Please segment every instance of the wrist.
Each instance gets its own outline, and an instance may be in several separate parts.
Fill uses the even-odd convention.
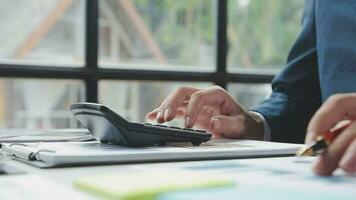
[[[246,112],[245,119],[245,133],[243,134],[243,138],[248,139],[259,140],[263,140],[264,138],[264,126],[263,119],[257,114],[253,112]]]

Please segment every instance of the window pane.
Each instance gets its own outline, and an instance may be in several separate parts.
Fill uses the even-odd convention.
[[[151,64],[149,70],[153,65],[155,69],[176,70],[207,70],[212,71],[215,59],[214,57],[215,35],[215,18],[216,0],[165,0],[161,1],[153,0],[102,0],[100,3],[100,56],[99,61],[102,67],[108,67],[139,68],[147,69],[147,64]]]
[[[0,11],[1,15],[0,20],[1,27],[0,36],[0,41],[1,45],[0,52],[0,63],[30,64],[51,65],[74,65],[78,66],[83,65],[84,51],[84,0],[34,0],[30,1],[18,0],[8,0],[6,1],[0,1]]]
[[[246,108],[248,109],[252,108],[256,106],[264,100],[268,98],[272,92],[270,84],[243,84],[238,83],[234,84],[229,84],[228,86],[228,90],[230,94]]]
[[[296,38],[300,29],[300,25],[303,5],[303,1],[287,0],[230,0],[228,10],[229,15],[228,34],[230,45],[228,57],[228,68],[230,71],[239,70],[253,70],[272,69],[277,70],[284,66],[288,52]]]
[[[0,127],[3,128],[74,128],[78,125],[69,110],[69,106],[73,103],[85,100],[85,94],[84,85],[81,81],[63,80],[13,79],[0,79],[0,87],[2,92],[0,95]]]
[[[195,87],[200,88],[205,88],[212,85],[209,83],[167,82],[146,81],[101,81],[99,85],[99,94],[100,92],[99,101],[108,106],[117,112],[128,120],[138,122],[142,122],[146,121],[146,114],[158,106],[171,92],[175,91],[178,87],[183,86]],[[181,123],[180,119],[173,122],[176,125]]]

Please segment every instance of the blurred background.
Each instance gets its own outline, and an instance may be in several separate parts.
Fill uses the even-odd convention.
[[[217,0],[100,0],[98,22],[98,67],[108,69],[122,69],[139,70],[176,71],[210,73],[216,71],[217,54],[216,41],[218,32],[217,25]],[[63,67],[70,68],[82,68],[86,66],[85,60],[86,0],[0,0],[0,65],[19,65],[27,67],[40,66],[44,68]],[[228,0],[226,33],[228,41],[228,53],[226,59],[226,73],[275,74],[284,67],[288,52],[299,32],[303,6],[303,1],[289,0]],[[14,78],[3,75],[0,79],[0,128],[74,128],[78,126],[68,109],[70,104],[80,101],[86,101],[87,90],[90,90],[83,80],[68,79],[56,79],[52,77],[30,78]],[[98,101],[107,105],[128,119],[139,122],[144,122],[146,113],[156,107],[171,92],[180,86],[187,86],[203,88],[214,85],[214,82],[185,81],[129,80],[111,80],[99,79],[98,84]],[[228,83],[226,87],[230,93],[246,107],[251,108],[271,94],[270,83],[252,82],[245,83]]]

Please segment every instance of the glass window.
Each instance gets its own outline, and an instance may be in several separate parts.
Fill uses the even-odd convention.
[[[0,41],[1,45],[0,52],[0,63],[19,64],[52,65],[59,65],[64,66],[68,65],[75,66],[82,66],[84,57],[84,0],[39,0],[33,1],[14,0],[10,1],[0,1],[0,11],[1,15],[0,20],[1,27],[0,36]]]
[[[301,17],[302,15],[303,1],[287,0],[230,0],[228,8],[229,17],[228,32],[229,47],[228,60],[228,71],[245,70],[277,70],[284,66],[288,52],[296,38],[300,30]]]
[[[100,37],[99,61],[101,66],[106,67],[118,67],[142,69],[185,70],[195,70],[212,71],[215,63],[215,18],[216,0],[168,0],[161,1],[153,0],[102,0],[100,3]]]
[[[70,104],[85,100],[85,93],[84,84],[80,81],[67,80],[21,79],[0,79],[0,87],[2,92],[0,94],[0,127],[5,128],[74,128],[79,126],[72,116],[69,110]]]
[[[228,90],[230,94],[231,95],[245,107],[245,108],[250,109],[258,105],[264,100],[268,98],[272,92],[270,84],[249,84],[235,83],[233,84],[229,84],[228,86]]]
[[[147,81],[100,81],[99,88],[99,101],[104,104],[108,106],[117,112],[128,120],[136,122],[146,122],[146,114],[158,106],[171,92],[175,91],[178,87],[185,86],[200,88],[205,88],[213,85],[209,83],[200,83],[178,82],[169,82]],[[182,125],[182,120],[174,120],[172,123],[175,125]]]

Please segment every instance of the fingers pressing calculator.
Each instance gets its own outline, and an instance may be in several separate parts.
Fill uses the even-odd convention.
[[[111,143],[123,146],[143,146],[166,145],[167,143],[190,142],[194,145],[199,145],[203,142],[207,142],[211,139],[212,135],[206,131],[183,128],[145,123],[134,123],[126,120],[118,114],[101,104],[88,103],[78,103],[71,105],[70,109],[74,116],[82,125],[86,127],[95,138],[103,143]]]

